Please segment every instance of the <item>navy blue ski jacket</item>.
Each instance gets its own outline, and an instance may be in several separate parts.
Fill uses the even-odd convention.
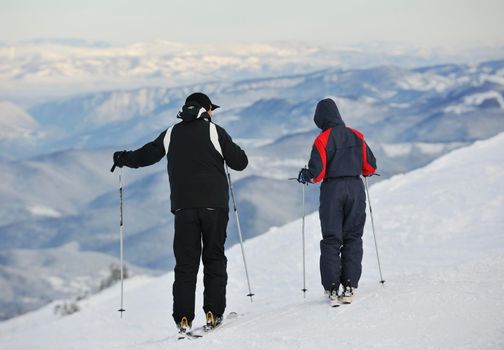
[[[322,131],[320,135],[314,141],[308,168],[309,172],[311,176],[310,180],[316,183],[326,179],[355,176],[370,176],[376,172],[376,160],[371,150],[366,143],[364,139],[364,135],[357,130],[345,126],[335,102],[331,99],[325,99],[320,101],[317,105],[314,117],[314,122]]]

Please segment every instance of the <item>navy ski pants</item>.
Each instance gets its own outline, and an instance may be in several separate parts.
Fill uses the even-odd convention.
[[[173,247],[176,261],[175,272],[175,280],[173,286],[173,318],[178,324],[185,315],[190,323],[194,318],[196,284],[198,271],[201,257],[204,265],[204,299],[203,308],[205,312],[211,311],[216,316],[223,315],[226,306],[227,260],[225,253],[226,230],[228,221],[228,209],[220,208],[211,209],[206,208],[176,210],[175,217],[175,233]]]
[[[320,191],[320,205],[319,212],[323,239],[320,243],[321,256],[320,260],[321,282],[326,291],[337,287],[341,284],[345,286],[349,285],[354,288],[358,288],[358,283],[361,276],[363,251],[362,240],[363,231],[366,218],[366,199],[363,181],[360,177],[340,177],[342,178],[327,179],[322,183]]]

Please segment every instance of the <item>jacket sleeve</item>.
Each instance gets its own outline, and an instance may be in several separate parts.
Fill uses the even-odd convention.
[[[372,151],[363,138],[363,162],[362,175],[365,176],[369,176],[375,173],[377,168],[376,158],[375,157]]]
[[[239,171],[243,170],[247,167],[248,163],[248,158],[245,152],[236,144],[232,140],[229,134],[221,127],[217,126],[219,142],[221,146],[224,159],[226,163],[231,169]]]
[[[163,158],[166,154],[164,143],[164,139],[167,131],[165,130],[153,141],[146,144],[142,147],[136,150],[132,151],[128,151],[124,156],[124,164],[131,168],[136,168],[143,167],[155,164]]]
[[[376,163],[376,159],[374,155],[369,147],[365,141],[364,135],[359,131],[355,129],[347,128],[350,130],[360,138],[362,143],[362,164],[361,175],[365,177],[375,174],[377,168]]]
[[[328,129],[320,134],[314,141],[309,162],[308,165],[308,169],[311,176],[310,180],[315,183],[319,182],[323,180],[326,174],[327,156],[328,150],[327,146],[329,139],[330,134],[332,129]]]

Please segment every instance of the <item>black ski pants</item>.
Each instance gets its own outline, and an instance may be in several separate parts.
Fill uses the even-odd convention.
[[[203,308],[205,312],[211,311],[215,315],[223,315],[226,306],[227,262],[225,251],[226,230],[228,221],[228,209],[220,208],[197,208],[178,210],[175,214],[175,232],[173,248],[176,261],[175,272],[175,280],[173,286],[173,318],[178,324],[185,315],[190,323],[194,318],[196,281],[201,257],[204,268],[204,301]]]
[[[345,286],[350,285],[354,288],[358,288],[358,283],[361,276],[363,251],[362,240],[363,231],[366,218],[366,199],[363,181],[360,177],[344,177],[340,178],[327,179],[322,183],[320,193],[320,205],[319,212],[323,239],[320,243],[321,254],[320,259],[320,268],[322,285],[327,290],[338,288],[341,283]]]

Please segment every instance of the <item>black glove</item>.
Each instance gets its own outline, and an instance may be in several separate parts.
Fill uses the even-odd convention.
[[[311,174],[308,169],[304,168],[302,168],[299,173],[297,179],[298,182],[304,184],[308,183],[306,182],[311,182],[312,175]]]
[[[123,150],[125,151],[119,151],[114,153],[113,155],[113,159],[114,165],[120,168],[121,168],[125,165],[125,161],[124,157],[127,152],[127,151]]]

